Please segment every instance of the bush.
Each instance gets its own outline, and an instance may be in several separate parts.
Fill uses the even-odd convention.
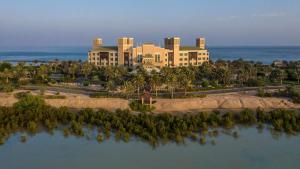
[[[265,91],[263,88],[259,88],[257,92],[257,96],[260,97],[272,97],[272,93],[266,92]]]
[[[136,101],[133,101],[129,104],[130,108],[134,111],[138,111],[143,113],[146,112],[150,112],[154,110],[155,108],[154,106],[146,105],[145,104],[143,105],[140,101],[134,100]]]
[[[7,92],[13,92],[14,88],[11,84],[7,84],[5,85],[0,85],[0,91]]]
[[[205,88],[209,87],[209,81],[205,80],[201,83],[201,86]]]
[[[18,99],[20,99],[25,97],[30,94],[30,91],[25,91],[27,92],[19,92],[14,94],[14,97]]]
[[[107,98],[108,97],[108,93],[106,92],[100,92],[96,93],[93,93],[89,95],[91,98]]]
[[[90,82],[88,81],[84,81],[83,84],[83,86],[89,86]]]
[[[246,83],[247,86],[252,87],[260,86],[264,86],[265,84],[264,80],[258,79],[249,79]]]
[[[44,100],[40,97],[39,96],[35,96],[28,94],[30,95],[27,95],[19,100],[19,102],[15,103],[13,106],[16,110],[21,111],[32,110],[39,109],[46,105]]]

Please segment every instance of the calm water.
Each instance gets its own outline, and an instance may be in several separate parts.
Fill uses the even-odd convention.
[[[177,145],[174,143],[163,145],[155,149],[143,142],[132,139],[129,143],[119,142],[112,140],[108,140],[100,144],[93,140],[88,140],[84,138],[79,138],[73,137],[65,138],[59,131],[52,136],[45,133],[36,135],[28,140],[27,143],[20,143],[18,135],[10,138],[8,142],[0,147],[0,169],[96,169],[100,168],[113,169],[186,169],[282,169],[300,169],[300,136],[290,137],[283,135],[275,140],[268,130],[261,133],[255,128],[239,129],[240,138],[235,139],[231,136],[224,134],[220,134],[216,139],[216,145],[207,144],[203,146],[196,142],[186,141],[186,145]],[[208,141],[213,139],[207,138]]]
[[[300,60],[300,47],[211,47],[209,49],[211,54],[211,58],[214,60],[220,59],[231,60],[242,58],[248,60],[260,61],[264,63],[270,63],[274,60],[278,59],[291,60]],[[44,61],[57,59],[64,60],[86,60],[87,56],[87,52],[89,51],[90,47],[54,47],[24,48],[6,48],[0,47],[0,61],[3,60],[44,60]]]

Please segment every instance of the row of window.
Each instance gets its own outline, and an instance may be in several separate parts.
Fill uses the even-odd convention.
[[[180,56],[188,56],[188,53],[180,53]],[[199,56],[204,55],[208,55],[208,53],[198,53]]]
[[[194,65],[201,65],[203,63],[201,62],[197,62],[199,63],[196,62],[194,63],[188,63],[190,64],[186,63],[179,63],[179,66],[183,66]]]
[[[110,56],[116,56],[117,58],[118,54],[119,53],[109,53]],[[95,55],[100,56],[100,53],[92,53],[93,56],[97,56]]]
[[[198,60],[208,60],[210,59],[205,57],[201,58],[199,57]],[[178,60],[183,61],[183,60],[186,61],[189,59],[187,58],[183,58],[185,59],[181,58]]]

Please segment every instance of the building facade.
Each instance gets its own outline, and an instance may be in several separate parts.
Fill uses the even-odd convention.
[[[151,43],[145,43],[139,46],[134,46],[134,39],[132,38],[123,37],[118,39],[117,46],[104,46],[102,40],[103,39],[98,38],[93,41],[93,46],[92,50],[88,54],[88,61],[93,64],[100,67],[105,66],[121,66],[130,67],[134,68],[138,66],[142,66],[147,69],[160,69],[165,66],[169,67],[192,66],[198,66],[205,62],[209,62],[209,53],[206,47],[206,42],[204,38],[196,38],[196,46],[181,46],[180,42],[180,38],[176,37],[170,38],[165,38],[164,43],[164,47],[157,46]]]

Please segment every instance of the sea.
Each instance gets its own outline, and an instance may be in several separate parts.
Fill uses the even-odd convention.
[[[300,46],[296,47],[297,46],[272,46],[262,47],[264,46],[256,47],[245,47],[237,46],[235,47],[208,47],[210,54],[210,58],[214,61],[219,59],[228,60],[233,60],[240,59],[256,61],[261,62],[265,64],[269,64],[276,60],[284,60],[291,61],[300,60]],[[19,61],[32,61],[36,60],[41,61],[48,61],[57,59],[60,60],[78,60],[85,61],[87,58],[87,54],[91,47],[79,46],[81,47],[9,47],[0,47],[0,61],[18,62]]]

